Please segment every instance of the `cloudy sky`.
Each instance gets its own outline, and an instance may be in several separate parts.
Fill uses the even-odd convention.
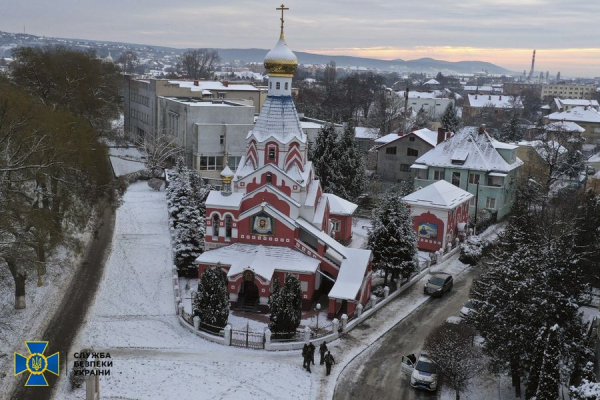
[[[291,49],[326,54],[366,56],[385,59],[430,57],[452,61],[467,60],[489,61],[515,71],[529,70],[532,50],[537,49],[536,70],[575,76],[600,76],[600,1],[596,0],[370,0],[288,0],[285,5],[291,8],[286,17],[286,38]],[[50,36],[104,40],[183,47],[270,48],[278,37],[279,15],[275,8],[279,3],[259,0],[0,0],[0,31],[22,32],[24,24],[28,33]]]

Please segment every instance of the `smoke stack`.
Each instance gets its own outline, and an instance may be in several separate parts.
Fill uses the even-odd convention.
[[[194,86],[199,86],[199,80],[194,80]]]
[[[481,134],[485,133],[486,128],[486,124],[481,124],[479,128],[478,133]]]
[[[445,129],[443,128],[438,128],[437,143],[438,144],[439,144],[445,140]]]

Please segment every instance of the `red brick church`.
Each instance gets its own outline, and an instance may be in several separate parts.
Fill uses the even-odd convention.
[[[337,241],[349,242],[351,238],[352,216],[357,206],[333,194],[323,193],[320,183],[307,156],[308,139],[302,130],[291,94],[292,77],[298,63],[297,58],[285,42],[282,23],[281,36],[274,48],[267,54],[264,63],[269,75],[268,95],[254,128],[246,137],[246,153],[235,172],[226,167],[222,173],[223,186],[221,191],[211,191],[206,202],[206,251],[196,260],[199,266],[199,277],[206,269],[219,264],[227,273],[230,300],[233,308],[268,311],[267,303],[275,277],[283,284],[286,274],[295,274],[301,282],[304,309],[309,310],[321,295],[328,295],[328,314],[330,318],[343,312],[352,314],[359,303],[366,304],[371,294],[371,251],[345,247]]]

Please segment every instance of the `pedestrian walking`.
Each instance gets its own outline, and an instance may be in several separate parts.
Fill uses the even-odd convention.
[[[336,363],[333,357],[330,352],[331,351],[328,351],[324,359],[326,367],[326,375],[329,376],[331,371],[331,366]]]
[[[326,353],[328,349],[325,341],[320,345],[319,349],[320,353],[320,365],[323,365],[324,363],[324,358]]]
[[[314,344],[311,343],[313,342],[309,342],[308,349],[309,347],[310,359],[310,363],[311,361],[313,365],[315,364],[314,360],[315,348]]]
[[[308,356],[309,352],[309,349],[308,344],[305,343],[302,350],[303,364],[303,368],[306,369],[307,369],[307,360],[309,360]]]

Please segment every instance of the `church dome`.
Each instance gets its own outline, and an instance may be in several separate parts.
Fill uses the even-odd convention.
[[[298,65],[298,60],[296,56],[288,47],[282,34],[279,40],[275,46],[266,56],[264,60],[264,66],[271,77],[275,77],[279,76],[284,77],[292,77]]]

